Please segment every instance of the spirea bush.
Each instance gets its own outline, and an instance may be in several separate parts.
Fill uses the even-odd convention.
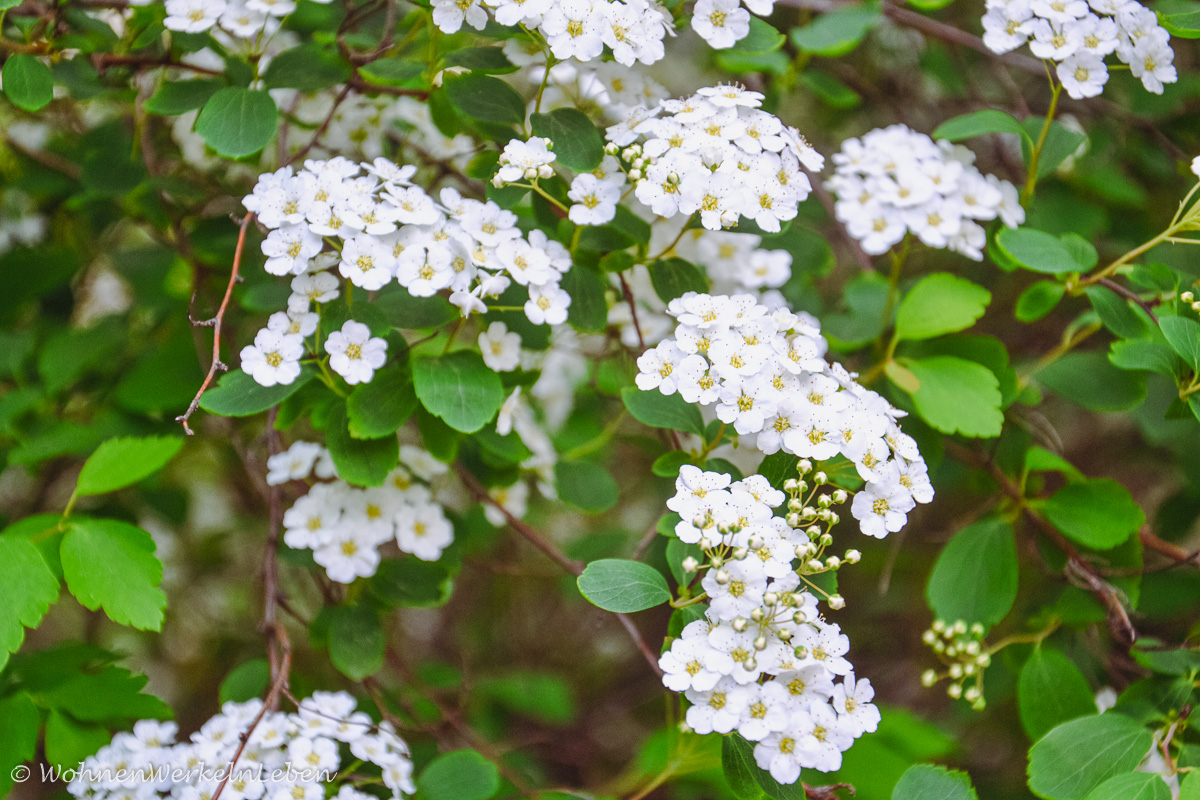
[[[1199,3],[1189,0],[860,0],[0,0],[0,795],[108,800],[506,800],[992,800],[1200,800],[1200,739],[1191,722],[1200,675],[1200,261]]]

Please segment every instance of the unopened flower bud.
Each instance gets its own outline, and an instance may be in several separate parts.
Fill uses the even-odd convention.
[[[492,183],[494,187],[499,188],[503,187],[504,182],[500,175],[496,174],[492,179]]]
[[[753,644],[756,651],[760,652],[766,649],[767,645],[767,641],[764,636],[760,636],[755,639]]]
[[[1195,299],[1193,293],[1190,291],[1186,291],[1180,294],[1180,300],[1186,303],[1191,304]]]
[[[642,174],[641,170],[637,169],[631,169],[628,176],[631,181],[637,182],[642,179]]]
[[[944,643],[939,639],[932,644],[932,648],[935,653],[943,653],[946,648]]]
[[[956,663],[951,665],[949,668],[949,673],[950,677],[956,680],[963,676],[963,670],[962,665]]]
[[[805,566],[810,570],[816,572],[823,570],[824,566],[819,559],[812,559],[807,562]]]
[[[828,481],[828,477],[825,472],[819,470],[814,476],[813,480],[816,485],[825,485]]]
[[[982,693],[978,687],[970,687],[964,694],[964,699],[974,702],[979,699]]]
[[[621,158],[626,161],[632,162],[637,155],[632,147],[628,147],[621,152]]]
[[[968,629],[967,623],[963,620],[960,619],[955,622],[953,628],[955,633],[959,634],[959,635],[967,633]]]
[[[741,663],[743,667],[747,672],[754,672],[757,668],[757,662],[755,658],[751,657]]]
[[[710,562],[713,567],[719,569],[723,566],[724,560],[721,556],[715,555],[711,557]]]
[[[681,720],[678,724],[678,728],[681,733],[685,734],[692,733],[693,729],[685,721]]]
[[[932,623],[931,630],[940,633],[945,629],[945,623],[942,619],[937,619]]]
[[[808,474],[813,468],[813,464],[807,459],[803,459],[798,462],[797,468],[800,474]]]
[[[951,698],[958,699],[962,696],[962,684],[958,684],[950,684],[947,689],[947,693]]]
[[[972,709],[976,711],[980,711],[984,710],[986,706],[986,700],[981,696],[972,703]]]
[[[840,516],[836,512],[830,511],[829,514],[828,520],[830,527],[836,526],[840,521]]]
[[[811,539],[816,539],[821,535],[821,531],[819,527],[815,525],[808,527],[805,532],[807,536]]]
[[[831,609],[836,610],[842,609],[845,605],[845,599],[839,594],[833,594],[828,599],[828,604]]]
[[[793,638],[793,634],[790,630],[786,629],[781,629],[777,634],[779,639],[784,642],[789,642]]]
[[[529,167],[524,172],[524,178],[531,180],[536,179],[539,175],[539,168]]]
[[[686,574],[690,574],[696,572],[699,567],[699,562],[693,556],[688,556],[683,561],[681,567]]]
[[[826,563],[829,568],[833,570],[838,570],[841,564],[841,560],[836,556],[830,556],[826,558]]]
[[[639,157],[633,160],[632,165],[635,168],[640,169],[644,167],[646,162],[644,158]]]
[[[793,653],[797,659],[804,660],[808,658],[809,654],[807,647],[801,645],[794,648]]]
[[[922,685],[928,688],[936,684],[937,680],[936,672],[932,669],[927,669],[922,674],[920,680]]]
[[[798,512],[803,509],[803,505],[802,501],[798,498],[793,498],[788,501],[787,507],[789,511]]]
[[[967,676],[971,676],[977,673],[977,665],[974,663],[967,663],[963,665],[963,674]]]
[[[701,549],[705,551],[710,551],[716,547],[716,543],[710,537],[702,537],[698,544]]]
[[[832,494],[834,504],[841,504],[846,502],[848,496],[846,491],[842,489],[838,489]]]
[[[823,508],[818,511],[817,515],[818,519],[824,522],[831,522],[832,513],[828,508]]]
[[[748,548],[753,551],[756,551],[762,549],[764,543],[760,536],[752,536],[748,541]]]
[[[756,622],[761,622],[765,618],[765,614],[761,608],[755,608],[751,613],[751,619]]]
[[[1191,304],[1192,311],[1196,311],[1200,312],[1200,301],[1196,301]]]
[[[983,624],[978,622],[974,622],[971,627],[971,633],[976,636],[982,637],[985,631]]]
[[[548,165],[541,165],[538,169],[538,174],[540,178],[547,179],[553,177],[554,173],[553,169]]]
[[[831,545],[833,541],[832,535],[828,533],[823,533],[820,538],[820,542],[819,542],[822,547],[827,547]]]
[[[799,625],[806,624],[808,621],[807,615],[805,611],[801,610],[802,611],[798,611],[793,615],[792,620],[795,624]]]
[[[724,586],[730,582],[730,576],[724,569],[720,569],[716,571],[715,579],[718,584]]]
[[[785,480],[783,487],[785,491],[789,492],[796,491],[798,486],[796,479],[788,478],[790,479]]]
[[[773,606],[777,605],[779,599],[777,593],[773,592],[768,592],[764,594],[764,603],[768,606]]]
[[[844,559],[847,563],[854,564],[858,563],[861,559],[861,554],[857,549],[853,549],[846,551]]]
[[[619,146],[611,142],[606,144],[604,150],[606,154],[610,155],[614,155],[619,151]]]
[[[740,617],[733,619],[732,626],[736,632],[742,632],[746,629],[747,625],[747,619]]]
[[[791,513],[787,515],[786,520],[789,527],[795,528],[801,526],[801,518],[799,514],[795,513]]]
[[[742,560],[746,558],[749,552],[745,547],[734,550],[732,555],[735,560]]]
[[[935,632],[931,630],[926,630],[922,635],[922,640],[928,645],[932,645],[938,640]]]

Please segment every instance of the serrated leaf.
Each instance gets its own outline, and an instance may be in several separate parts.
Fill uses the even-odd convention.
[[[1141,508],[1123,486],[1111,479],[1101,478],[1072,483],[1062,488],[1040,505],[1040,512],[1070,539],[1084,546],[1100,550],[1113,548],[1125,541],[1145,523],[1145,517]]]
[[[162,565],[155,556],[155,544],[149,533],[125,522],[108,519],[74,518],[63,538],[60,551],[65,580],[71,592],[82,605],[93,611],[101,609],[115,622],[144,630],[161,630],[167,597],[159,588],[162,577]]]
[[[916,764],[904,772],[893,791],[892,800],[977,800],[977,795],[966,773],[928,764]]]
[[[762,793],[754,779],[753,770],[756,766],[753,756],[753,746],[743,738],[737,735],[729,735],[722,738],[721,760],[723,773],[737,800],[760,800]]]
[[[51,764],[66,769],[76,769],[82,761],[110,742],[112,737],[107,727],[101,724],[86,724],[75,720],[68,715],[52,708],[47,717],[45,732],[45,746],[46,760]]]
[[[531,121],[534,134],[551,140],[557,163],[577,172],[592,170],[598,167],[604,156],[604,142],[596,126],[587,115],[573,108],[560,108],[545,114],[532,114]]]
[[[634,387],[625,387],[620,394],[629,413],[638,421],[650,427],[682,431],[703,436],[704,432],[703,419],[698,408],[684,400],[678,394],[664,395],[657,391],[642,391]]]
[[[0,535],[0,585],[3,589],[4,600],[0,605],[0,670],[7,663],[10,653],[17,651],[24,641],[24,628],[36,628],[51,605],[58,599],[59,582],[36,547],[29,539],[10,534]]]
[[[991,299],[991,293],[976,284],[948,273],[934,273],[923,278],[909,291],[899,306],[896,324],[896,337],[901,340],[918,340],[931,338],[970,327],[985,311]]]
[[[1083,800],[1090,792],[1113,776],[1132,771],[1139,765],[1154,742],[1150,731],[1130,718],[1115,712],[1070,721],[1057,726],[1032,746],[1029,752],[1028,776],[1030,789],[1038,796],[1047,800]]]
[[[1018,585],[1018,566],[1014,534],[1011,524],[1004,520],[992,518],[980,521],[958,532],[940,553],[925,590],[928,602],[938,618],[950,622],[962,620],[969,624],[978,622],[989,628],[1001,621],[1009,612],[1016,597]]]
[[[40,720],[38,710],[30,696],[22,691],[0,700],[0,795],[6,796],[13,785],[13,768],[24,762],[30,761],[36,756],[37,738]]]
[[[493,419],[503,403],[505,395],[499,375],[486,366],[479,354],[469,351],[460,351],[443,356],[420,358],[413,363],[413,381],[416,395],[425,409],[456,430],[468,433],[476,432]]]
[[[965,436],[988,438],[999,435],[1004,419],[1001,409],[1002,398],[998,380],[993,372],[979,363],[951,356],[936,356],[923,359],[904,359],[899,362],[913,373],[919,383],[919,389],[912,394],[918,412],[932,427],[944,433],[959,433]]]
[[[182,437],[127,437],[106,440],[85,462],[77,482],[77,493],[83,496],[104,494],[137,483],[160,469],[178,453],[183,443]]]
[[[236,158],[253,154],[263,149],[275,134],[278,113],[274,101],[266,91],[248,89],[241,87],[227,87],[216,92],[205,104],[196,120],[195,129],[204,139],[206,144],[222,156]]]
[[[589,563],[577,580],[579,590],[589,601],[603,609],[619,613],[629,613],[644,610],[667,602],[672,597],[663,574],[648,565],[640,562],[618,559],[603,559]]]
[[[76,720],[83,722],[99,722],[145,718],[166,719],[171,717],[171,709],[160,699],[142,691],[148,683],[148,678],[117,666],[108,665],[96,672],[78,672],[64,682],[43,693],[42,698],[48,705],[66,711]]]
[[[1078,667],[1059,651],[1044,645],[1035,649],[1023,666],[1019,676],[1017,694],[1021,724],[1031,741],[1036,741],[1056,726],[1067,721],[1096,713],[1097,707],[1088,683]]]

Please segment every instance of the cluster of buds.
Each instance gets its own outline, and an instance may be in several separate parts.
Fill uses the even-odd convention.
[[[933,651],[946,668],[942,672],[932,669],[926,670],[921,677],[922,686],[931,687],[944,680],[949,681],[946,694],[955,699],[964,699],[971,703],[973,709],[982,710],[985,706],[983,691],[983,672],[991,664],[992,652],[984,646],[985,628],[978,622],[968,625],[963,619],[950,623],[937,619],[928,630],[924,632],[922,639]],[[972,685],[966,687],[968,680]]]
[[[554,170],[550,165],[558,157],[552,152],[553,144],[549,138],[535,136],[525,141],[514,139],[506,145],[498,160],[498,170],[492,181],[493,185],[498,188],[522,180],[534,181],[538,179],[548,179],[554,176]]]
[[[827,474],[822,471],[813,472],[813,464],[806,458],[797,463],[798,478],[785,480],[784,489],[788,496],[786,521],[789,527],[802,532],[808,541],[796,546],[796,555],[799,560],[798,574],[804,576],[839,570],[843,564],[856,564],[861,558],[861,553],[854,549],[847,550],[842,557],[825,553],[833,544],[832,530],[841,519],[831,506],[844,504],[850,497],[845,489],[836,488],[831,491],[821,491],[830,484]],[[837,594],[828,597],[830,607],[836,610],[844,606],[844,600]],[[812,487],[808,484],[811,477]]]
[[[1184,291],[1179,295],[1179,299],[1184,303],[1189,305],[1193,311],[1200,312],[1200,300],[1197,301],[1192,291]]]
[[[607,155],[620,157],[622,170],[626,172],[630,181],[636,183],[642,179],[646,167],[650,162],[644,157],[641,144],[635,143],[623,148],[611,142],[604,147]],[[674,176],[675,184],[679,182],[678,176]]]

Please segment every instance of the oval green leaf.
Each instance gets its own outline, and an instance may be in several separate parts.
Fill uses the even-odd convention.
[[[640,562],[618,559],[603,559],[589,563],[576,582],[582,595],[595,605],[606,610],[618,613],[630,613],[654,607],[670,600],[671,594],[663,575],[648,565]]]

